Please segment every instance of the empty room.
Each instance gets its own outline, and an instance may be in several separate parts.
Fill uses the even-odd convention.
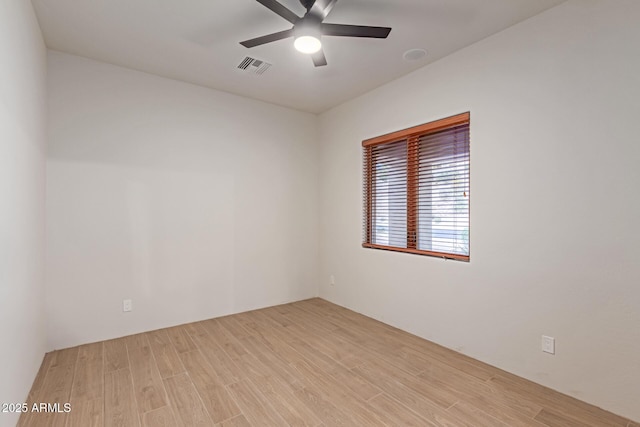
[[[1,0],[0,5],[0,325],[0,427],[291,426],[640,427],[640,144],[636,135],[640,113],[640,0]]]

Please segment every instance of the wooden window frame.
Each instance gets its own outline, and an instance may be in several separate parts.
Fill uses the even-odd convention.
[[[407,159],[407,248],[374,244],[370,243],[373,218],[372,217],[372,193],[373,189],[372,156],[368,156],[367,164],[363,165],[366,169],[366,177],[364,182],[366,203],[365,210],[366,218],[365,233],[363,247],[368,248],[430,256],[468,262],[470,261],[470,255],[462,255],[417,249],[417,234],[418,224],[416,204],[418,203],[418,178],[414,171],[418,170],[415,166],[419,160],[416,149],[412,149],[418,144],[421,136],[461,125],[470,123],[470,111],[431,122],[372,138],[362,141],[362,148],[366,148],[382,144],[402,141],[406,141],[408,150]],[[470,171],[471,165],[469,165],[469,187],[470,185]],[[469,217],[470,215],[470,202],[469,204]]]

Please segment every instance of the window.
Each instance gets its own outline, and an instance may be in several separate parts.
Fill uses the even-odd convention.
[[[469,261],[470,164],[469,133],[470,113],[455,116],[363,141],[364,247],[399,251]]]

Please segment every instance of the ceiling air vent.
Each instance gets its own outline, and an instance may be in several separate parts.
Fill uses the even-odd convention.
[[[237,67],[238,69],[254,74],[261,75],[273,65],[264,61],[249,57],[246,57]]]

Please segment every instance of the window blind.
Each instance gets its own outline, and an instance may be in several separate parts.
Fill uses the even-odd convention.
[[[363,141],[363,171],[364,239],[363,246],[372,248],[394,250],[469,261],[470,162],[469,114],[465,113],[405,130]]]

